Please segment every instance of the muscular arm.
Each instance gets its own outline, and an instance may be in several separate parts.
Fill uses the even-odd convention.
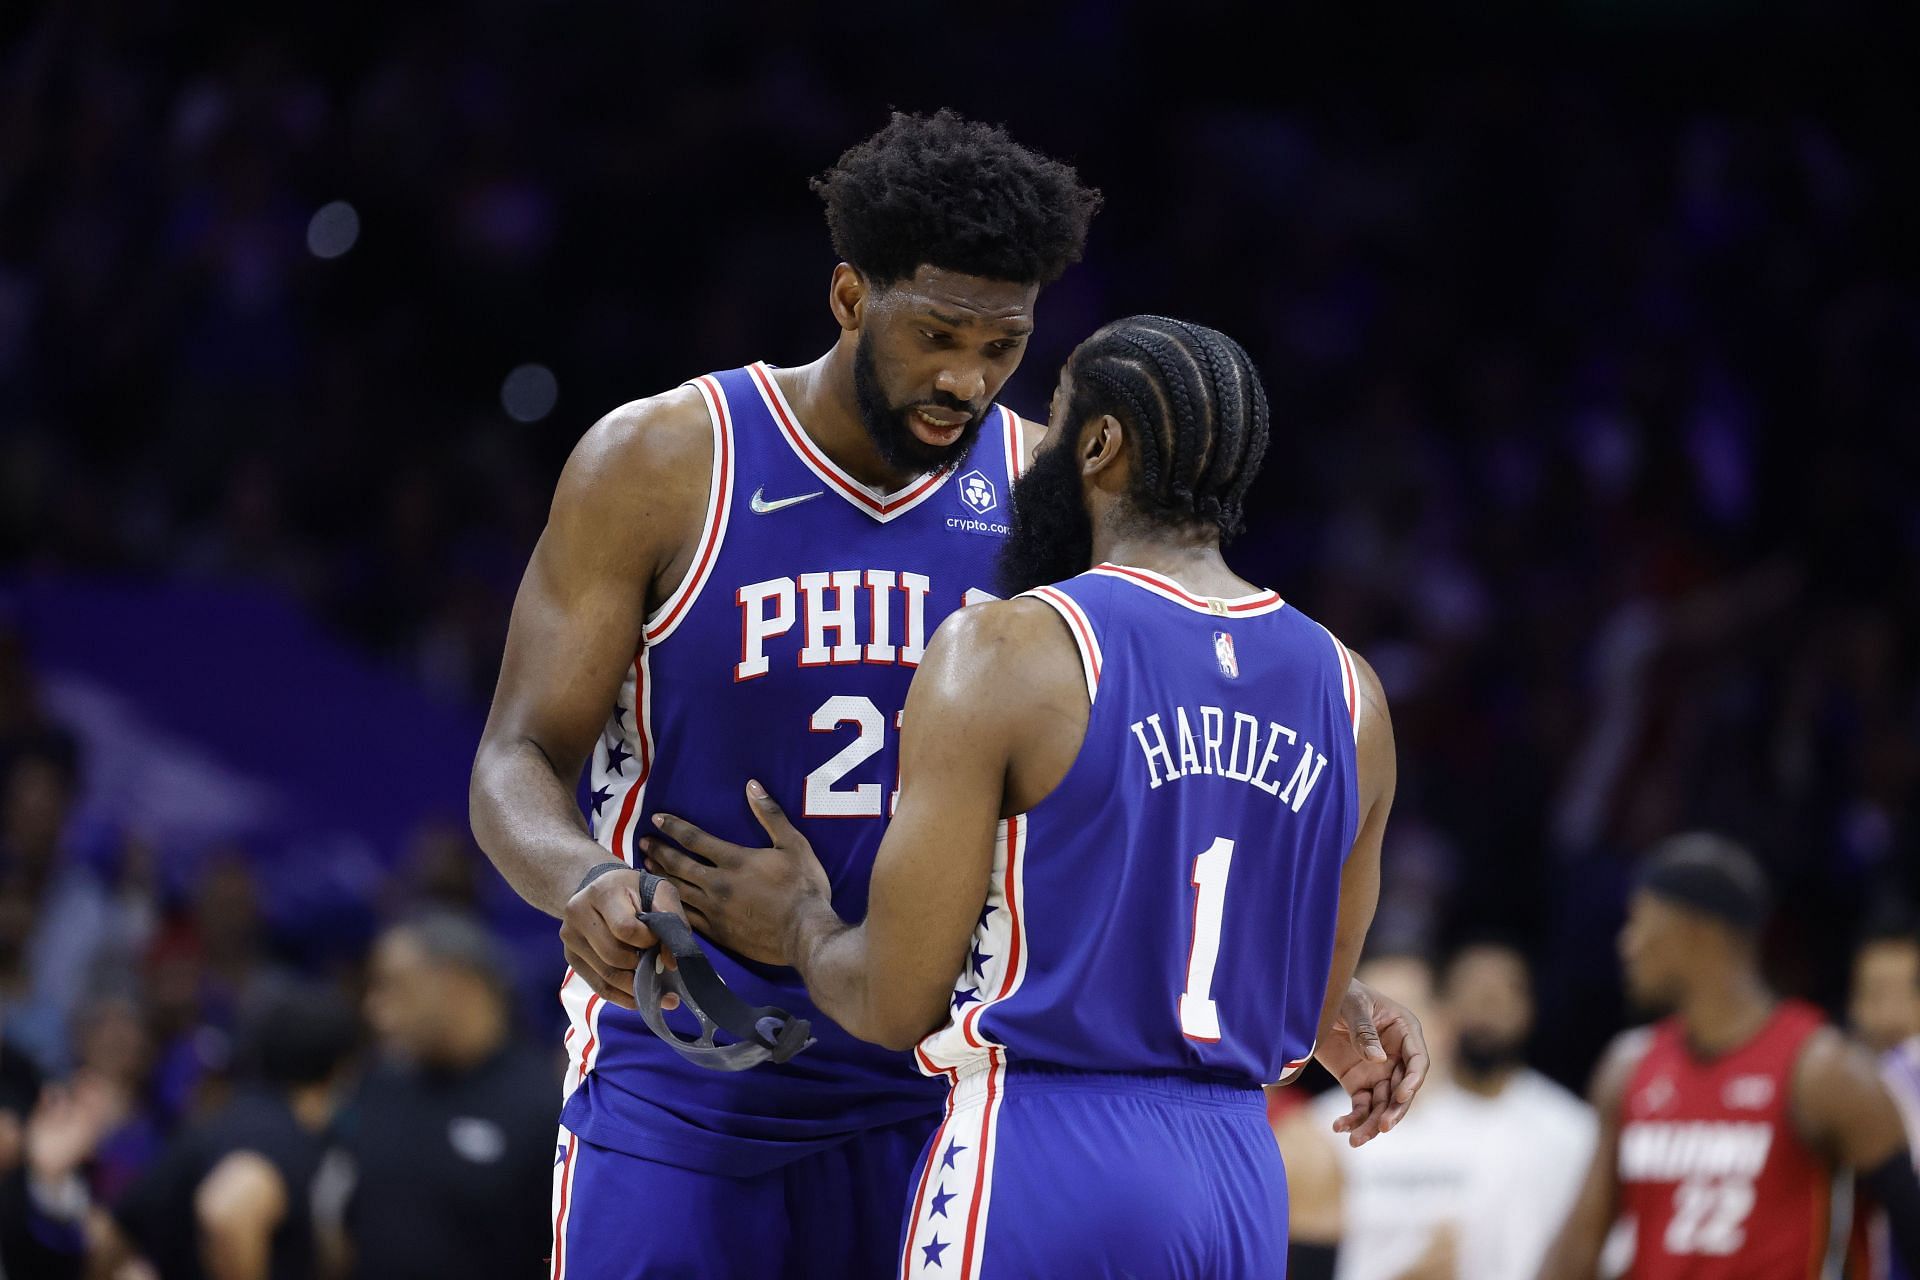
[[[200,1235],[202,1263],[210,1280],[265,1280],[269,1276],[272,1234],[286,1214],[288,1190],[280,1173],[263,1157],[251,1151],[237,1151],[221,1160],[196,1190],[194,1208]]]
[[[1651,1036],[1642,1028],[1617,1036],[1597,1071],[1589,1095],[1600,1125],[1592,1161],[1567,1219],[1550,1249],[1539,1274],[1539,1280],[1593,1280],[1609,1230],[1617,1216],[1617,1155],[1621,1105],[1628,1084],[1647,1049]]]
[[[1398,780],[1392,728],[1384,693],[1371,666],[1352,653],[1357,680],[1358,738],[1356,748],[1359,800],[1362,817],[1342,872],[1334,950],[1315,1043],[1329,1042],[1340,1006],[1348,991],[1379,900],[1382,839]]]
[[[1829,1027],[1810,1038],[1795,1068],[1792,1084],[1794,1118],[1804,1138],[1838,1164],[1850,1168],[1872,1187],[1885,1209],[1896,1252],[1909,1268],[1920,1268],[1920,1187],[1916,1187],[1901,1117],[1869,1054]]]
[[[987,893],[996,824],[1004,814],[1029,809],[1063,777],[1084,734],[1088,703],[1077,654],[1057,617],[1042,603],[1028,600],[977,606],[952,616],[939,628],[913,681],[902,721],[900,803],[877,854],[865,922],[849,927],[822,897],[798,921],[791,952],[817,1004],[853,1035],[891,1047],[908,1048],[946,1018],[955,979]]]
[[[687,570],[704,514],[713,440],[704,404],[695,390],[687,388],[624,407],[596,424],[578,444],[561,477],[547,524],[529,563],[514,604],[497,689],[472,771],[469,804],[475,839],[522,898],[551,915],[563,917],[584,873],[610,857],[587,833],[574,796],[578,777],[610,715],[617,691],[638,650],[649,604],[665,597]],[[632,968],[633,945],[652,942],[641,926],[619,927],[638,876],[614,875],[594,882],[608,922],[592,921],[568,956],[606,998],[631,1006],[619,974]]]

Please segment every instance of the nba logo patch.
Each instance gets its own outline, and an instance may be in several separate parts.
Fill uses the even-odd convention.
[[[1215,631],[1213,635],[1214,652],[1219,669],[1228,678],[1237,679],[1240,674],[1233,642],[1231,635],[1223,631]]]

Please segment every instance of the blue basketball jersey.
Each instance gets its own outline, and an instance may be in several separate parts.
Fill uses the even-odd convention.
[[[923,1071],[955,1080],[1014,1059],[1108,1072],[1184,1072],[1250,1084],[1273,1083],[1300,1069],[1311,1053],[1331,964],[1342,870],[1357,829],[1357,693],[1351,656],[1329,632],[1269,591],[1231,601],[1196,597],[1162,575],[1105,564],[1073,580],[1029,593],[1058,611],[1080,651],[1091,707],[1083,744],[1060,786],[1031,811],[1000,824],[989,896],[952,1000],[952,1019],[915,1050]]]
[[[670,811],[725,839],[756,848],[767,841],[745,802],[744,783],[757,777],[816,843],[842,916],[864,915],[871,869],[898,788],[898,717],[927,641],[946,615],[987,595],[1009,514],[1010,487],[1024,457],[1019,418],[995,405],[967,459],[889,494],[876,494],[848,476],[808,439],[765,364],[697,378],[715,433],[708,510],[689,575],[651,617],[592,761],[589,815],[596,840],[630,864],[655,812]],[[938,1111],[939,1092],[913,1070],[910,1058],[852,1039],[814,1008],[794,970],[749,963],[708,944],[718,970],[747,1003],[778,1005],[812,1020],[818,1043],[788,1064],[720,1074],[684,1062],[634,1015],[604,1003],[570,972],[560,994],[570,1017],[565,1124],[582,1142],[718,1174],[755,1174],[811,1153],[848,1133]],[[690,1035],[698,1028],[684,1011],[669,1016]]]

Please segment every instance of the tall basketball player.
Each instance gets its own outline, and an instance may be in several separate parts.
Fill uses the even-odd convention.
[[[940,1092],[899,1055],[859,1042],[817,1014],[791,970],[716,955],[724,978],[751,1003],[781,1005],[811,1019],[820,1042],[790,1063],[724,1075],[684,1063],[631,1012],[634,963],[655,940],[637,920],[636,839],[663,805],[736,837],[755,829],[738,787],[750,775],[800,799],[802,820],[836,832],[831,879],[843,909],[858,910],[898,781],[899,711],[940,620],[989,588],[1026,442],[1020,420],[993,401],[1025,350],[1039,290],[1078,258],[1099,198],[1067,167],[1019,146],[1002,132],[944,114],[896,118],[818,181],[838,255],[827,300],[840,334],[824,356],[798,369],[751,364],[618,409],[589,431],[569,461],[516,602],[495,701],[475,765],[470,806],[477,839],[523,898],[562,920],[570,1073],[554,1182],[554,1276],[876,1276],[890,1270],[902,1182],[939,1113]],[[1389,1119],[1386,1071],[1417,1077],[1422,1044],[1406,1013],[1354,989],[1361,1014],[1371,1005],[1392,1061],[1355,1046],[1344,1066],[1357,1095],[1350,1137],[1367,1137]],[[589,832],[582,831],[574,784],[589,767]]]
[[[1759,866],[1742,848],[1714,835],[1677,836],[1651,854],[1620,939],[1629,993],[1638,1004],[1674,1010],[1663,1022],[1618,1037],[1597,1073],[1592,1098],[1601,1118],[1601,1139],[1586,1183],[1541,1273],[1543,1280],[1593,1280],[1606,1236],[1617,1217],[1631,1220],[1635,1238],[1628,1280],[1819,1280],[1845,1239],[1830,1215],[1836,1167],[1850,1168],[1887,1207],[1897,1247],[1908,1260],[1920,1255],[1920,1194],[1895,1107],[1868,1056],[1849,1045],[1812,1006],[1774,996],[1759,973],[1757,939],[1768,913],[1767,888]]]
[[[1334,1030],[1378,895],[1380,845],[1395,778],[1390,720],[1374,674],[1316,621],[1233,573],[1221,556],[1268,443],[1268,402],[1246,352],[1218,331],[1158,317],[1136,317],[1104,327],[1074,353],[1055,394],[1049,439],[1016,491],[1005,585],[1025,595],[950,617],[931,642],[906,703],[899,804],[877,856],[862,925],[848,926],[828,869],[757,784],[748,788],[775,848],[744,850],[664,814],[644,846],[701,927],[746,955],[797,966],[815,1002],[856,1037],[913,1049],[922,1070],[949,1083],[946,1113],[910,1184],[899,1266],[912,1277],[1254,1277],[1284,1273],[1287,1208],[1282,1162],[1265,1117],[1263,1085],[1294,1076]]]

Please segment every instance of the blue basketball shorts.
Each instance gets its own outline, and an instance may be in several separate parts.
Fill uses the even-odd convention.
[[[550,1280],[866,1280],[884,1280],[898,1273],[903,1198],[916,1162],[927,1142],[928,1120],[918,1119],[862,1132],[838,1145],[759,1175],[735,1177],[682,1168],[588,1144],[561,1127],[556,1155],[551,1214],[555,1228]]]
[[[897,1270],[907,1280],[1003,1280],[1035,1278],[1162,1280],[1276,1278],[1286,1274],[1287,1195],[1284,1170],[1259,1090],[1174,1076],[1153,1077],[1080,1072],[996,1060],[958,1075],[943,1123],[928,1144],[915,1175]]]

